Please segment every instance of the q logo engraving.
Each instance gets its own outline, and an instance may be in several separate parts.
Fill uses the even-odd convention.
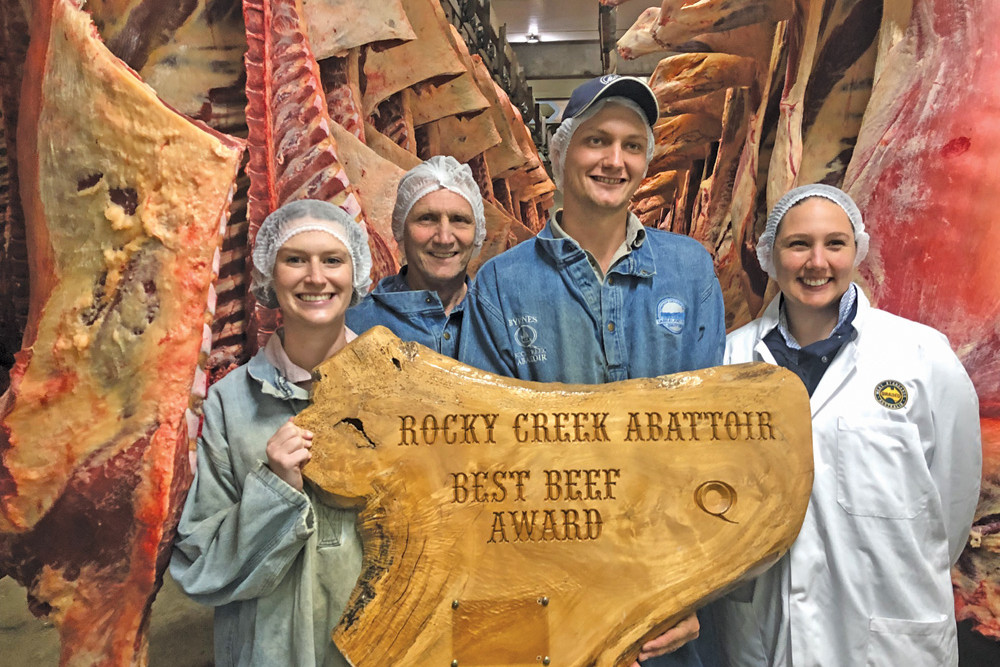
[[[903,408],[907,404],[908,398],[908,392],[903,384],[894,380],[886,380],[879,383],[875,389],[875,398],[881,405],[889,409],[896,410]]]
[[[730,523],[736,523],[724,515],[736,504],[737,492],[732,486],[725,482],[716,480],[703,482],[695,491],[694,499],[699,508],[708,514],[715,516]]]

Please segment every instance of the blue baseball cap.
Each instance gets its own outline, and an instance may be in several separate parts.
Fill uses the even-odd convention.
[[[608,74],[588,81],[578,86],[572,93],[562,115],[562,119],[575,118],[600,99],[612,96],[620,96],[635,101],[645,114],[648,124],[652,127],[659,117],[659,106],[655,95],[651,89],[645,82],[638,78],[613,74]]]

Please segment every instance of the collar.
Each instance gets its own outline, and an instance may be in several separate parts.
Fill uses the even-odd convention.
[[[857,286],[852,282],[840,299],[838,321],[830,336],[842,331],[845,324],[849,324],[848,319],[853,320],[852,315],[854,305],[857,300]],[[797,350],[802,349],[800,345],[790,333],[787,322],[786,310],[783,304],[783,295],[778,297],[781,302],[779,309],[778,330],[789,349]]]
[[[779,325],[780,319],[781,292],[770,301],[756,322],[758,326],[756,339],[761,340],[766,334]],[[872,308],[870,302],[858,284],[851,282],[857,306],[857,310],[852,322],[859,335],[861,334],[869,312]]]
[[[278,339],[277,335],[273,334],[265,347],[257,352],[250,360],[247,365],[247,374],[261,385],[261,391],[265,394],[273,396],[283,400],[297,399],[302,400],[308,400],[309,396],[308,390],[288,380],[285,376],[269,359],[267,349],[271,344],[271,340]]]
[[[408,267],[404,265],[398,273],[387,277],[381,280],[371,294],[372,298],[395,310],[403,312],[420,312],[425,310],[438,311],[443,311],[443,304],[437,292],[430,290],[415,290],[410,288],[405,278]],[[450,311],[454,313],[462,311],[466,300],[464,298]],[[472,282],[466,274],[465,281],[467,293]]]
[[[626,221],[626,236],[619,250],[627,252],[641,245],[645,238],[645,228],[636,216],[629,212]],[[562,238],[573,239],[562,227],[561,223],[562,209],[558,209],[550,221],[552,227],[552,234],[554,238]],[[575,239],[572,240],[576,243]]]
[[[655,275],[656,271],[653,253],[646,241],[647,233],[640,220],[630,210],[626,223],[626,239],[616,254],[608,274],[635,275],[645,277]],[[540,248],[554,260],[557,266],[561,268],[585,258],[591,266],[596,268],[599,277],[604,277],[592,254],[582,249],[578,242],[567,234],[559,224],[557,218],[561,217],[562,209],[549,219],[547,224],[535,237]]]
[[[312,381],[312,372],[295,365],[288,357],[283,347],[281,336],[283,332],[279,330],[269,338],[268,343],[251,358],[247,365],[248,375],[261,384],[262,392],[285,400],[309,400]],[[346,339],[348,344],[358,336],[351,330],[347,328]]]
[[[406,282],[406,274],[409,266],[405,265],[397,273],[382,279],[377,285],[373,293],[390,293],[410,291],[410,289]]]
[[[280,330],[270,337],[264,349],[265,357],[275,370],[289,382],[297,384],[311,383],[312,379],[311,372],[298,366],[290,360],[283,346],[283,331]]]

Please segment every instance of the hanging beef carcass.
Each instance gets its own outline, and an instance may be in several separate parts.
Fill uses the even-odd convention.
[[[206,381],[198,366],[206,352],[213,269],[243,144],[170,110],[98,40],[89,16],[68,0],[52,0],[34,5],[17,134],[20,198],[25,217],[31,274],[30,316],[2,406],[0,429],[0,571],[27,586],[32,607],[56,620],[63,643],[62,664],[127,664],[144,661],[149,609],[168,555],[172,530],[190,477],[188,409],[194,387]]]
[[[368,3],[364,11],[358,11],[359,7],[353,0],[307,0],[302,3],[303,15],[311,48],[316,58],[321,61],[330,57],[342,57],[355,48],[370,45],[376,48],[386,48],[417,38],[401,0],[380,0],[376,3]]]
[[[364,96],[364,110],[367,116],[374,113],[380,104],[393,95],[425,81],[431,81],[440,84],[467,71],[450,42],[448,23],[437,0],[402,0],[402,4],[416,35],[416,39],[385,50],[370,49],[366,57],[364,69],[366,81]],[[356,2],[357,11],[362,10]]]
[[[651,7],[643,11],[636,22],[619,41],[618,49],[623,58],[630,59],[662,51],[696,49],[690,42],[702,34],[736,30],[743,26],[759,23],[771,23],[788,19],[791,15],[794,0],[702,0],[694,3],[689,0],[663,0],[661,7]],[[602,5],[621,5],[628,0],[601,0]]]
[[[248,208],[251,244],[264,217],[283,203],[302,198],[322,199],[338,205],[367,227],[373,259],[373,279],[377,280],[398,271],[394,250],[373,228],[371,220],[364,221],[361,203],[355,194],[341,163],[321,82],[320,72],[306,36],[301,3],[294,0],[248,0],[243,4],[248,37],[247,66],[247,121],[249,129],[250,158],[248,168],[251,181]],[[278,324],[278,314],[257,304],[250,329],[261,347]]]
[[[967,548],[955,569],[959,619],[973,619],[980,632],[1000,639],[1000,578],[1000,543],[992,535],[1000,508],[1000,299],[1000,234],[994,198],[1000,187],[1000,157],[996,150],[1000,136],[1000,43],[995,39],[1000,26],[1000,7],[987,0],[916,0],[902,40],[883,43],[879,72],[845,182],[865,214],[872,234],[872,253],[860,270],[878,305],[945,331],[972,377],[980,397],[984,452],[983,489],[973,532],[988,538]],[[899,18],[894,10],[885,17],[889,26]]]

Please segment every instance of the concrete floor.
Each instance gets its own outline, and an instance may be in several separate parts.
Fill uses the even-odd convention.
[[[150,634],[149,667],[210,667],[213,663],[212,636],[212,609],[198,605],[187,598],[168,575],[153,604]],[[0,667],[45,667],[58,665],[60,650],[58,634],[52,623],[34,617],[28,610],[24,589],[8,577],[0,580]]]

